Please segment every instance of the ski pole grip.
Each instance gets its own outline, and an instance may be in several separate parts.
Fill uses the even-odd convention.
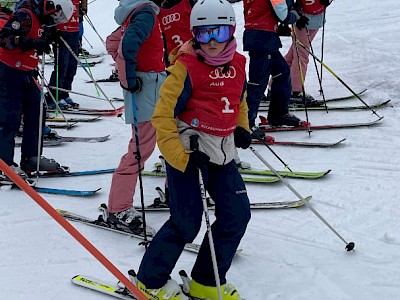
[[[199,141],[198,143],[199,136],[197,135],[193,135],[189,137],[190,141],[190,150],[195,151],[195,150],[199,150]]]

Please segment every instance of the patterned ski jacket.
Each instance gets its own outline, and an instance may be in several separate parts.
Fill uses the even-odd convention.
[[[241,54],[237,53],[229,64],[229,69],[226,73],[222,72],[222,67],[213,67],[199,60],[193,49],[193,43],[190,39],[180,49],[175,48],[170,55],[173,65],[168,68],[169,74],[160,90],[160,98],[156,106],[151,122],[157,131],[157,141],[159,149],[169,164],[183,172],[186,168],[190,156],[189,137],[194,134],[199,135],[199,150],[207,154],[211,162],[220,165],[228,164],[238,155],[234,142],[233,130],[238,126],[242,127],[249,131],[247,104],[245,100],[246,81],[245,66],[246,60]]]

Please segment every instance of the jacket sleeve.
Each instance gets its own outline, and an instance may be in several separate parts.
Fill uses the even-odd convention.
[[[180,140],[177,128],[177,122],[176,117],[178,109],[178,102],[185,102],[190,97],[191,91],[191,83],[185,66],[178,61],[167,70],[170,72],[160,89],[160,97],[156,105],[152,118],[152,123],[156,130],[158,148],[168,163],[175,168],[183,172],[186,168],[189,158],[189,156]]]
[[[20,39],[16,37],[21,37],[25,36],[30,32],[32,25],[32,21],[30,16],[28,12],[22,11],[16,11],[14,14],[3,27],[0,32],[0,46],[6,49],[10,49],[19,48],[18,42]]]
[[[286,1],[287,0],[269,0],[271,4],[275,14],[279,21],[285,24],[292,24],[296,22],[299,18],[299,16],[295,10],[294,9],[290,10]]]
[[[139,51],[141,45],[150,35],[153,29],[155,22],[156,17],[154,12],[151,8],[146,6],[135,11],[132,15],[130,19],[130,23],[124,34],[122,42],[122,51],[125,61],[126,77],[128,84],[128,88],[134,88],[136,84],[136,72],[137,62],[136,58]]]
[[[246,99],[247,95],[247,91],[246,93],[247,87],[247,83],[245,82],[241,99],[240,110],[236,125],[245,129],[250,132],[248,117],[248,107]]]

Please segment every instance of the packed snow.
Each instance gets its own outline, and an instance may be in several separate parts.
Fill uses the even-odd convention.
[[[240,246],[244,251],[235,258],[228,274],[228,280],[236,285],[245,299],[350,300],[400,299],[400,244],[398,190],[400,166],[400,110],[397,100],[399,91],[400,47],[399,15],[392,0],[336,1],[328,8],[325,32],[324,61],[336,75],[355,91],[369,88],[361,99],[370,104],[392,98],[391,106],[376,110],[384,119],[376,126],[350,129],[315,131],[310,135],[305,131],[271,134],[278,140],[321,142],[331,142],[346,138],[342,145],[334,148],[312,148],[275,146],[271,147],[293,171],[321,171],[332,169],[331,173],[319,180],[288,179],[289,184],[303,196],[312,195],[311,205],[338,233],[345,241],[338,237],[307,208],[280,210],[252,210],[252,218]],[[16,190],[1,190],[0,235],[0,299],[87,299],[109,299],[109,297],[73,285],[70,278],[80,273],[115,284],[117,279],[33,201],[23,192]],[[117,117],[103,117],[98,122],[81,123],[70,130],[57,130],[61,136],[96,136],[111,135],[110,140],[102,143],[65,143],[61,146],[45,148],[44,155],[55,159],[75,171],[116,167],[125,151],[131,134],[130,127]],[[86,198],[49,195],[41,195],[55,208],[61,208],[94,218],[99,215],[98,207],[102,203],[107,203],[112,174],[103,175],[66,178],[40,179],[37,186],[72,189],[102,189],[95,196]],[[139,240],[76,223],[71,223],[126,275],[130,268],[138,269],[144,251]],[[353,111],[308,112],[309,121],[314,125],[374,121],[377,117],[368,109]],[[89,5],[89,17],[104,40],[117,26],[113,18],[113,12],[118,2],[114,0],[97,0]],[[282,182],[268,185],[247,185],[251,202],[293,200],[298,199]],[[323,73],[323,88],[327,98],[347,95],[351,93],[324,68]],[[92,53],[106,52],[102,42],[86,21],[85,36],[92,47],[84,39],[84,47]],[[164,185],[163,178],[143,177],[145,203],[150,204],[157,195],[155,187]],[[94,84],[85,83],[88,77],[80,67],[73,83],[73,91],[97,95]],[[172,276],[179,281],[178,270],[185,269],[189,274],[195,259],[195,254],[184,252],[178,262]],[[306,81],[306,91],[319,98],[319,87],[312,59]],[[91,69],[95,78],[105,78],[111,74],[112,57],[105,55],[105,61]],[[74,100],[85,107],[112,108],[108,102],[72,94]],[[240,53],[243,28],[243,3],[233,3],[238,21],[236,32]],[[282,170],[285,166],[264,146],[258,145],[254,148],[277,169]],[[147,223],[159,229],[168,217],[168,212],[146,213]],[[258,169],[267,167],[249,150],[240,150],[240,158]],[[109,97],[122,97],[119,83],[104,83],[100,86]],[[151,170],[158,160],[159,152],[157,148],[144,169]],[[313,42],[315,54],[320,57],[322,30]],[[290,38],[282,38],[284,55],[291,43]],[[356,98],[339,103],[347,105],[362,105]],[[355,250],[350,252],[345,250],[346,241],[355,243]],[[46,78],[50,76],[53,66],[45,65]],[[204,225],[195,242],[200,242],[205,232]],[[295,112],[302,119],[306,119],[305,112]],[[20,150],[16,149],[15,160],[19,161]],[[134,203],[140,204],[139,192]]]

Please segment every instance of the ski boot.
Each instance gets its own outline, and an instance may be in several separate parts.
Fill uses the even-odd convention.
[[[69,172],[69,168],[61,165],[53,159],[50,159],[43,156],[42,155],[39,159],[39,174],[50,173],[65,173]],[[21,168],[24,172],[30,176],[36,175],[37,169],[38,157],[31,157],[29,158],[22,158],[20,164]]]
[[[119,228],[137,235],[144,236],[144,224],[142,214],[132,207],[132,208],[127,209],[120,212],[112,213],[108,211],[107,205],[103,203],[99,208],[103,212],[102,219],[103,221],[108,223],[112,227]],[[155,235],[156,231],[155,229],[147,225],[146,228],[146,235],[152,237]]]
[[[74,109],[79,109],[79,107],[80,105],[72,100],[73,99],[68,96],[67,98],[63,99],[64,101]]]
[[[119,81],[118,72],[117,70],[113,70],[112,73],[109,78],[109,82],[117,82]]]
[[[212,286],[206,286],[201,284],[190,278],[184,270],[180,270],[179,274],[183,283],[182,285],[182,289],[185,294],[187,294],[194,299],[210,299],[215,300],[219,299],[218,291],[216,287]],[[221,292],[223,300],[242,300],[237,290],[233,284],[227,283],[221,286]]]
[[[37,182],[33,180],[28,178],[28,175],[15,163],[9,167],[13,170],[13,171],[23,179],[29,186],[34,187],[36,183]],[[2,172],[0,172],[0,185],[11,186],[15,185],[15,183],[7,176]]]
[[[263,130],[256,126],[253,126],[251,129],[251,136],[252,140],[258,140],[262,139],[261,140],[265,138],[265,132]]]
[[[175,280],[169,279],[166,284],[162,287],[157,289],[152,289],[146,288],[146,287],[143,283],[138,280],[137,281],[137,288],[144,294],[147,299],[152,300],[157,300],[161,299],[170,300],[190,300],[183,292],[180,286]]]
[[[303,94],[302,92],[293,92],[290,99],[290,103],[294,105],[296,107],[304,107],[304,103]],[[319,106],[323,105],[323,101],[319,101],[317,100],[312,96],[306,93],[304,99],[305,97],[306,106],[310,107],[313,106]]]
[[[307,126],[308,123],[305,121],[303,121],[298,118],[295,115],[288,113],[278,118],[273,120],[269,120],[268,118],[268,124],[272,126],[278,127],[279,126],[286,126],[299,127],[303,127]]]

